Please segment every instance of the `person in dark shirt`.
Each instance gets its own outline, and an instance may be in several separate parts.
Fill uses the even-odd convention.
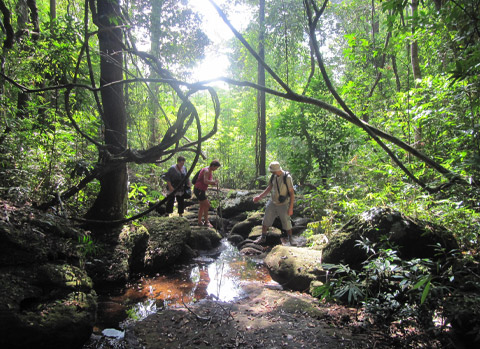
[[[182,156],[178,156],[176,164],[171,166],[168,171],[166,175],[167,187],[167,195],[173,192],[174,188],[180,184],[187,174],[186,166],[184,166],[186,159]],[[177,208],[179,216],[183,215],[185,206],[184,199],[184,186],[182,186],[167,201],[166,206],[166,213],[168,214],[173,213],[173,209],[175,200],[177,201]],[[191,185],[189,180],[187,177],[187,186]]]

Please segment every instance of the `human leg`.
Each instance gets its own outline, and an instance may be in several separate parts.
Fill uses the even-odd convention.
[[[276,217],[275,206],[270,200],[266,205],[264,217],[262,223],[262,232],[261,236],[257,238],[254,242],[255,243],[263,243],[266,241],[266,237],[268,229],[273,223],[273,222]]]
[[[175,196],[173,195],[167,199],[166,206],[166,211],[167,215],[171,213],[173,213],[173,209],[175,198]]]
[[[207,200],[205,191],[201,190],[196,187],[194,187],[194,193],[197,198],[199,201],[198,221],[198,225],[202,225],[202,218],[204,215],[205,202],[209,202]]]
[[[290,245],[294,245],[292,238],[292,226],[290,217],[288,214],[288,205],[280,205],[278,206],[277,207],[277,212],[279,217],[281,221],[282,227],[287,233],[288,239]]]
[[[269,227],[264,225],[262,225],[262,231],[261,236],[257,238],[257,239],[253,242],[258,244],[260,243],[264,243],[266,242],[266,238],[267,232]]]
[[[204,225],[212,227],[210,226],[212,226],[210,222],[209,221],[208,214],[209,216],[209,209],[211,205],[210,204],[209,200],[208,199],[204,201],[204,212],[203,210],[204,218]]]
[[[181,217],[183,215],[185,206],[185,203],[183,195],[181,196],[176,196],[177,204],[178,213]]]
[[[205,205],[204,204],[206,200],[204,200],[199,202],[198,221],[198,223],[199,225],[203,225],[202,219],[204,214],[204,209]]]

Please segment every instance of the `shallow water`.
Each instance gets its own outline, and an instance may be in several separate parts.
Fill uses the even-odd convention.
[[[143,278],[134,284],[128,285],[123,290],[107,295],[100,295],[98,301],[97,323],[94,329],[94,334],[115,338],[122,338],[124,324],[129,321],[140,320],[153,313],[168,307],[182,306],[208,297],[228,302],[240,299],[244,296],[242,285],[251,282],[260,282],[267,283],[272,282],[269,273],[262,261],[243,256],[231,244],[224,240],[219,248],[214,251],[205,252],[191,264],[168,274]]]

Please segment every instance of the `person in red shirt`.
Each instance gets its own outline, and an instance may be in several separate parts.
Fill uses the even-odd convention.
[[[208,212],[211,205],[206,195],[206,191],[209,185],[218,185],[218,180],[213,180],[213,172],[217,170],[221,165],[218,160],[213,160],[208,167],[203,168],[200,172],[198,178],[195,183],[194,188],[194,194],[199,199],[198,225],[204,225],[209,227],[213,227],[212,226],[208,218]],[[202,217],[204,218],[202,223]]]

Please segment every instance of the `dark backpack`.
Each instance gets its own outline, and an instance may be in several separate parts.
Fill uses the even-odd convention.
[[[200,172],[204,169],[202,169],[198,171],[194,176],[191,181],[192,185],[196,185],[195,184],[198,179]]]

